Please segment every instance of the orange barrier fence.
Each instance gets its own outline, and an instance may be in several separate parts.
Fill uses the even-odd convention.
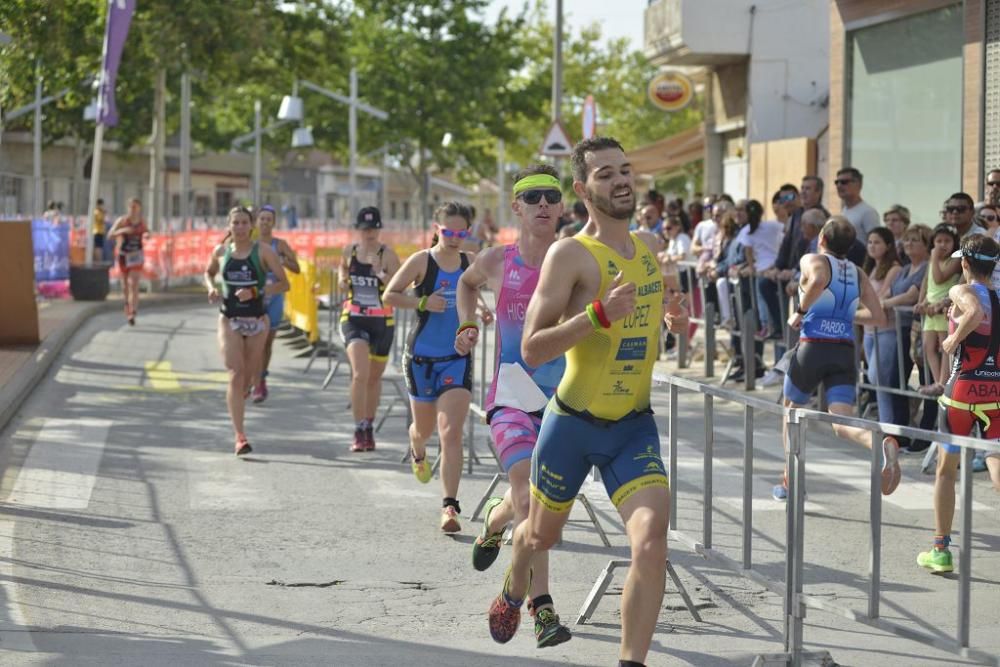
[[[214,230],[192,230],[151,234],[144,242],[145,262],[143,272],[143,279],[168,282],[172,280],[199,276],[204,270],[212,249],[222,240],[225,231]],[[322,280],[332,258],[334,268],[340,251],[356,239],[354,230],[345,229],[332,231],[279,230],[276,236],[285,240],[302,259],[316,260],[318,248],[322,259],[317,262],[317,277]],[[403,260],[419,249],[427,247],[431,239],[431,232],[382,230],[381,240],[393,248]],[[74,225],[70,240],[70,263],[83,264],[85,255],[86,235],[80,225]],[[497,243],[509,243],[516,240],[517,230],[505,227],[498,236]],[[112,266],[111,279],[120,278],[117,266]]]

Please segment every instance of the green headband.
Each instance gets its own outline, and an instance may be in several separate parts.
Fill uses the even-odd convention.
[[[513,185],[513,194],[515,197],[527,190],[539,188],[562,190],[558,179],[548,174],[534,174],[521,179]]]

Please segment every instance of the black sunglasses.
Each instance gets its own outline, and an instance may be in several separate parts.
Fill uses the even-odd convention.
[[[948,213],[961,213],[970,209],[967,205],[961,205],[959,206],[947,206],[944,210]]]
[[[834,182],[836,186],[841,186],[846,185],[854,181],[855,179],[851,178],[853,179],[836,179]]]
[[[988,180],[987,185],[991,187],[1000,187],[1000,181],[989,181]]]
[[[561,191],[552,189],[532,189],[524,192],[519,195],[524,202],[530,205],[535,205],[539,203],[543,196],[548,204],[554,204],[559,203],[562,199],[562,195]]]

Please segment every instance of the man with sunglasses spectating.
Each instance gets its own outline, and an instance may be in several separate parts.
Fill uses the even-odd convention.
[[[863,175],[859,170],[853,167],[844,167],[838,171],[834,182],[838,196],[842,202],[841,215],[848,219],[855,229],[857,239],[864,240],[874,228],[881,226],[881,220],[877,210],[862,199],[861,192],[863,185]]]
[[[482,532],[473,544],[472,561],[475,569],[482,571],[490,567],[498,555],[506,526],[512,522],[519,525],[528,515],[531,459],[538,435],[544,406],[554,393],[565,369],[565,359],[561,355],[537,367],[528,366],[520,355],[526,309],[538,283],[542,261],[555,239],[555,228],[563,210],[562,194],[557,172],[551,165],[537,164],[528,167],[515,176],[511,209],[520,223],[518,242],[509,245],[490,248],[481,252],[460,280],[457,295],[459,317],[463,322],[456,333],[455,348],[461,354],[469,354],[479,340],[479,329],[473,320],[480,289],[487,284],[496,297],[497,342],[494,375],[486,400],[487,419],[502,467],[508,476],[510,488],[503,498],[491,498],[486,504]],[[535,620],[534,627],[538,649],[553,646],[571,639],[570,631],[559,622],[548,587],[548,553],[534,559],[532,584],[529,593],[529,608]]]
[[[963,192],[959,192],[951,195],[944,205],[945,224],[950,225],[954,228],[960,244],[969,236],[979,234],[986,234],[987,230],[975,220],[975,205],[971,196]],[[941,272],[940,283],[962,273],[961,259],[952,258]]]

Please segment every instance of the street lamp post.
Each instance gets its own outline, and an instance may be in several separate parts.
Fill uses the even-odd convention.
[[[250,140],[254,140],[254,159],[251,193],[255,206],[260,204],[262,173],[262,137],[291,122],[291,120],[280,120],[261,128],[261,100],[255,100],[254,107],[254,131],[240,136],[232,140],[231,146],[234,150]]]
[[[348,106],[349,110],[349,182],[350,196],[349,203],[351,214],[356,213],[357,123],[357,111],[359,110],[380,120],[388,120],[388,113],[361,101],[358,97],[358,84],[356,68],[350,70],[350,95],[346,97],[306,80],[298,80],[291,95],[283,99],[278,116],[281,121],[302,121],[304,116],[302,100],[297,95],[297,89],[299,85]],[[293,147],[303,147],[311,144],[311,135],[306,128],[299,128],[293,140]]]
[[[252,199],[255,206],[260,206],[261,184],[261,166],[262,162],[261,153],[261,144],[262,140],[261,131],[261,103],[259,99],[254,102],[254,137],[255,147],[253,171],[253,180]]]

